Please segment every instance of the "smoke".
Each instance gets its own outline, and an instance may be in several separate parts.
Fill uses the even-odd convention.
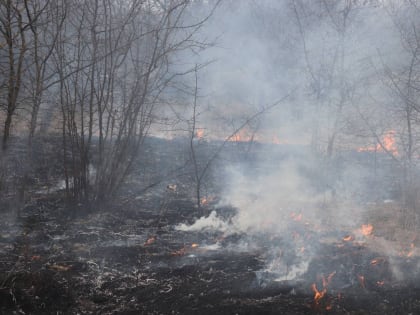
[[[225,197],[225,201],[240,210],[238,214],[234,219],[235,224],[243,231],[280,231],[286,228],[292,212],[299,213],[303,210],[309,212],[307,205],[314,204],[321,201],[321,197],[311,190],[309,185],[302,176],[298,175],[296,161],[285,161],[280,164],[278,168],[269,174],[261,174],[256,177],[244,175],[239,169],[233,169],[228,172],[230,180],[230,188]]]
[[[199,231],[216,231],[227,232],[232,229],[229,224],[222,219],[218,217],[216,212],[212,211],[208,217],[203,217],[198,219],[193,225],[180,224],[174,228],[177,230],[186,232]]]
[[[330,239],[339,240],[344,232],[352,233],[371,218],[367,204],[395,198],[392,185],[396,179],[385,154],[356,154],[358,148],[376,144],[375,134],[381,136],[392,130],[401,135],[406,131],[399,122],[400,107],[395,106],[395,94],[391,97],[384,78],[384,68],[398,68],[404,65],[402,55],[406,55],[400,41],[400,35],[395,26],[395,18],[385,4],[367,2],[346,8],[347,1],[326,2],[322,1],[225,1],[215,13],[209,25],[202,31],[206,38],[217,38],[215,46],[199,55],[187,56],[194,63],[203,63],[207,60],[215,61],[199,71],[200,115],[196,122],[204,131],[204,137],[222,139],[264,105],[268,105],[289,94],[286,100],[246,126],[244,134],[255,134],[255,139],[272,145],[253,147],[251,160],[239,163],[225,163],[222,170],[224,187],[221,205],[233,205],[239,212],[227,223],[214,212],[189,226],[184,224],[176,227],[183,231],[217,230],[227,234],[242,233],[248,235],[249,248],[255,247],[251,239],[257,235],[280,236],[283,243],[270,249],[265,269],[260,275],[277,271],[280,279],[290,279],[303,274],[317,249],[305,249],[304,254],[299,251],[305,246],[310,247],[317,242],[309,239],[297,241],[289,236],[294,227],[303,228],[327,238],[328,231],[339,233]],[[377,248],[388,257],[398,255],[398,245],[382,239],[384,245]],[[289,254],[301,262],[294,264],[285,260],[285,254],[277,251],[289,246],[294,248]],[[361,242],[365,237],[354,233]],[[399,267],[394,267],[396,274],[401,274]]]

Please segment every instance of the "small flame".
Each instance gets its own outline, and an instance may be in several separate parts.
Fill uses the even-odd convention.
[[[363,289],[366,289],[365,282],[365,277],[363,275],[359,275],[357,276],[360,284]]]
[[[323,288],[320,292],[317,287],[315,282],[311,286],[311,288],[314,293],[314,301],[315,305],[319,306],[320,302],[324,297],[326,295],[328,286],[336,273],[336,271],[334,271],[325,278],[326,277],[322,276],[322,284]],[[330,310],[332,307],[329,303],[326,307],[326,310]]]
[[[317,304],[319,304],[320,300],[324,297],[327,292],[326,288],[325,288],[321,291],[318,290],[315,283],[314,282],[311,286],[311,288],[313,291],[315,295],[314,296],[314,302]]]
[[[346,235],[348,236],[343,237],[343,241],[347,242],[355,240],[353,239],[355,238],[351,235]]]
[[[302,213],[297,214],[293,212],[290,215],[291,219],[294,221],[301,221],[303,217]]]
[[[211,202],[215,200],[215,198],[213,197],[204,197],[200,198],[200,204],[204,206],[204,205],[208,205]]]
[[[204,137],[204,129],[200,129],[202,128],[196,130],[196,135],[195,133],[196,138],[201,139],[205,138]]]
[[[172,251],[171,254],[173,256],[183,256],[187,254],[190,249],[194,249],[199,247],[199,244],[197,243],[192,243],[190,246],[184,245],[184,247],[183,247],[178,250]]]
[[[234,142],[245,142],[258,141],[258,139],[257,135],[248,132],[244,129],[240,129],[236,134],[231,137],[227,139],[227,141]]]
[[[395,139],[395,131],[391,130],[386,134],[384,135],[383,140],[383,145],[386,150],[391,153],[395,155],[398,155],[398,152],[396,148]]]
[[[378,281],[375,283],[379,286],[383,286],[385,283],[385,281]]]
[[[364,236],[368,236],[372,235],[373,231],[373,226],[370,224],[363,224],[361,227],[361,232]]]
[[[148,240],[147,238],[147,240],[144,244],[144,246],[150,245],[154,243],[156,240],[156,239],[153,235],[151,238],[150,236]]]
[[[409,249],[407,250],[402,250],[399,255],[403,257],[403,256],[409,258],[413,256],[416,250],[414,243],[411,243]]]
[[[396,145],[395,135],[395,131],[394,130],[390,130],[384,134],[381,140],[381,144],[377,143],[376,145],[372,146],[365,147],[361,147],[356,150],[359,152],[371,152],[376,151],[381,152],[386,151],[390,153],[395,156],[399,155]]]

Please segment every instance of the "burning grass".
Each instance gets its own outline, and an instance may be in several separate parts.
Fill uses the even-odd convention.
[[[124,215],[114,216],[116,208],[69,218],[65,215],[67,210],[59,207],[60,202],[45,201],[43,214],[28,206],[16,222],[3,222],[2,242],[10,242],[13,246],[2,249],[1,310],[5,314],[15,311],[34,314],[66,313],[103,314],[148,314],[153,313],[198,314],[350,314],[393,314],[398,311],[413,312],[420,310],[419,288],[415,279],[415,273],[420,262],[416,255],[416,241],[407,247],[403,255],[384,255],[377,243],[388,241],[381,233],[383,229],[380,220],[371,219],[367,235],[361,232],[362,226],[346,231],[329,231],[325,227],[320,229],[298,213],[289,216],[288,228],[293,232],[286,237],[284,233],[261,233],[250,236],[237,231],[228,233],[214,224],[211,229],[188,229],[184,231],[175,229],[182,222],[193,221],[196,211],[193,204],[178,196],[167,205],[165,221],[154,209],[152,200],[138,199],[125,203]],[[230,209],[219,208],[205,216],[225,222],[227,228],[236,213]],[[12,234],[14,227],[23,227],[18,233]]]

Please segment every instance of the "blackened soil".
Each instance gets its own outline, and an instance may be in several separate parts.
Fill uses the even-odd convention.
[[[5,314],[411,314],[420,314],[420,285],[406,280],[402,283],[393,277],[387,257],[380,257],[361,245],[331,244],[319,247],[317,256],[310,263],[306,274],[298,282],[275,281],[268,276],[261,277],[267,258],[275,245],[266,246],[267,238],[255,242],[261,245],[245,250],[241,249],[243,236],[235,234],[227,237],[220,232],[182,232],[174,228],[178,223],[193,222],[199,214],[190,199],[170,193],[164,196],[145,195],[137,198],[126,198],[107,205],[100,209],[66,208],[58,193],[55,197],[34,199],[18,214],[4,211],[1,223],[0,246],[0,313]],[[325,294],[319,302],[314,301],[313,282],[321,292],[324,280],[333,272]],[[220,215],[227,219],[234,214],[234,209],[217,209]],[[418,262],[414,260],[403,260],[406,268],[417,268]],[[278,240],[280,248],[284,244]]]

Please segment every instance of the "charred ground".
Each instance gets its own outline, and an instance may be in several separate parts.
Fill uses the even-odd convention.
[[[262,314],[415,314],[420,312],[420,286],[417,280],[417,271],[420,261],[415,255],[384,256],[382,251],[375,251],[375,242],[379,239],[391,240],[395,236],[383,222],[391,220],[383,214],[392,212],[392,206],[388,205],[388,212],[381,211],[383,217],[369,218],[378,227],[373,234],[359,239],[353,239],[354,231],[325,227],[321,228],[291,216],[287,233],[246,235],[239,232],[226,234],[215,230],[184,232],[174,228],[181,223],[191,224],[199,217],[214,211],[227,222],[235,215],[237,209],[219,206],[217,199],[207,204],[199,211],[188,192],[189,176],[176,176],[177,191],[167,190],[165,185],[173,180],[171,168],[147,165],[153,160],[146,149],[141,164],[149,173],[139,171],[121,191],[110,202],[87,205],[75,204],[69,205],[62,191],[54,186],[59,182],[59,166],[40,162],[34,172],[34,179],[22,204],[17,203],[14,195],[5,195],[2,199],[2,214],[0,246],[0,312],[6,314]],[[307,271],[296,280],[280,279],[267,269],[267,261],[279,259],[289,267],[309,258]],[[159,160],[166,165],[177,158],[171,150],[160,150]],[[300,253],[294,246],[311,239],[311,247]],[[393,269],[396,264],[403,271],[401,276]],[[152,145],[164,147],[168,144],[157,141]],[[144,185],[146,176],[152,185]],[[419,246],[414,239],[413,246]]]

